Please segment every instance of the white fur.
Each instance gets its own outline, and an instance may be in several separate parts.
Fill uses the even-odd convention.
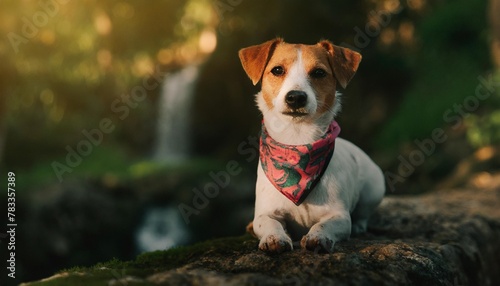
[[[287,107],[285,101],[285,97],[288,92],[292,90],[300,90],[306,92],[308,95],[307,105],[305,107],[306,111],[311,114],[315,113],[318,106],[317,102],[313,95],[314,95],[314,89],[309,85],[307,74],[303,67],[304,65],[302,58],[302,53],[299,48],[297,51],[297,61],[288,69],[286,78],[285,79],[280,90],[279,94],[274,98],[273,102],[275,109],[281,112],[286,111]]]
[[[302,237],[301,246],[309,249],[316,246],[331,252],[337,241],[349,238],[351,232],[362,232],[366,230],[367,222],[370,215],[382,199],[385,192],[384,178],[381,170],[362,150],[344,139],[337,138],[333,157],[320,181],[303,202],[298,207],[278,191],[268,180],[259,162],[256,189],[255,217],[253,223],[254,232],[260,240],[259,248],[271,252],[280,252],[287,249],[293,249],[292,238],[296,240]],[[269,109],[265,102],[261,93],[257,93],[257,102],[264,118],[264,123],[271,137],[284,144],[294,145],[311,143],[319,139],[326,131],[333,118],[340,110],[340,100],[336,98],[334,107],[313,122],[306,122],[281,113],[286,109],[285,94],[291,90],[302,90],[308,94],[306,109],[308,113],[315,114],[318,106],[314,90],[309,84],[308,77],[301,59],[301,53],[299,49],[297,60],[289,70],[278,94],[273,101],[274,109]]]

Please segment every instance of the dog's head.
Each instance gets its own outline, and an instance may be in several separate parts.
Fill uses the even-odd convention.
[[[252,46],[239,50],[239,56],[244,69],[255,86],[260,80],[262,84],[260,108],[285,120],[306,121],[315,121],[326,113],[330,113],[332,118],[335,112],[337,84],[345,88],[355,73],[361,60],[361,54],[348,49],[336,46],[325,40],[313,45],[293,44],[285,43],[280,37],[259,45]]]

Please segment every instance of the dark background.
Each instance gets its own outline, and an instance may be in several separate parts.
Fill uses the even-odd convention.
[[[242,234],[246,223],[252,219],[253,195],[257,160],[248,144],[249,136],[258,136],[261,117],[254,103],[258,87],[254,87],[241,68],[237,54],[238,50],[279,36],[290,42],[314,44],[322,38],[356,50],[364,55],[359,70],[343,94],[343,110],[338,119],[342,129],[341,135],[367,151],[389,177],[388,196],[427,192],[437,189],[487,184],[489,176],[500,171],[500,96],[494,85],[498,85],[499,44],[498,1],[437,0],[329,1],[211,1],[207,0],[137,1],[10,1],[0,3],[0,181],[7,186],[7,171],[16,173],[17,265],[18,282],[39,279],[63,268],[89,265],[112,258],[131,259],[141,251],[135,236],[153,209],[176,210],[177,222],[154,222],[153,232],[164,238],[182,228],[189,236],[178,235],[175,246],[220,236]],[[113,109],[114,103],[146,81],[153,82],[192,64],[199,66],[199,76],[195,83],[192,103],[185,113],[190,137],[187,160],[178,161],[155,157],[161,86],[152,89],[125,114]],[[75,149],[86,138],[82,132],[96,129],[105,117],[112,121],[114,129],[59,180],[54,170],[54,162],[67,163],[68,147]],[[230,179],[213,198],[186,221],[179,217],[181,204],[193,207],[196,189],[202,190],[234,160],[242,170]],[[446,140],[430,143],[435,129],[443,130]],[[6,187],[2,187],[2,205],[7,205]],[[1,240],[2,257],[7,257],[5,240]],[[490,94],[486,100],[478,99],[478,91]]]

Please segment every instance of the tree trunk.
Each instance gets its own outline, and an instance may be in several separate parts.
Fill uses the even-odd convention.
[[[500,68],[500,0],[490,0],[489,17],[491,26],[492,34],[491,53],[492,51],[493,62],[497,68]]]

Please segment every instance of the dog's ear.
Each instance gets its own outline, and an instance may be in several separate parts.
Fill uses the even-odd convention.
[[[256,45],[241,49],[239,52],[239,57],[243,67],[245,71],[255,86],[260,80],[263,74],[265,68],[277,44],[284,41],[280,38],[276,38],[276,39],[268,41],[259,45]]]
[[[358,53],[349,49],[333,45],[332,43],[326,40],[322,40],[317,44],[321,46],[327,50],[329,57],[329,61],[332,68],[334,74],[336,78],[342,87],[345,88],[352,78],[356,72],[360,63],[362,56]]]

